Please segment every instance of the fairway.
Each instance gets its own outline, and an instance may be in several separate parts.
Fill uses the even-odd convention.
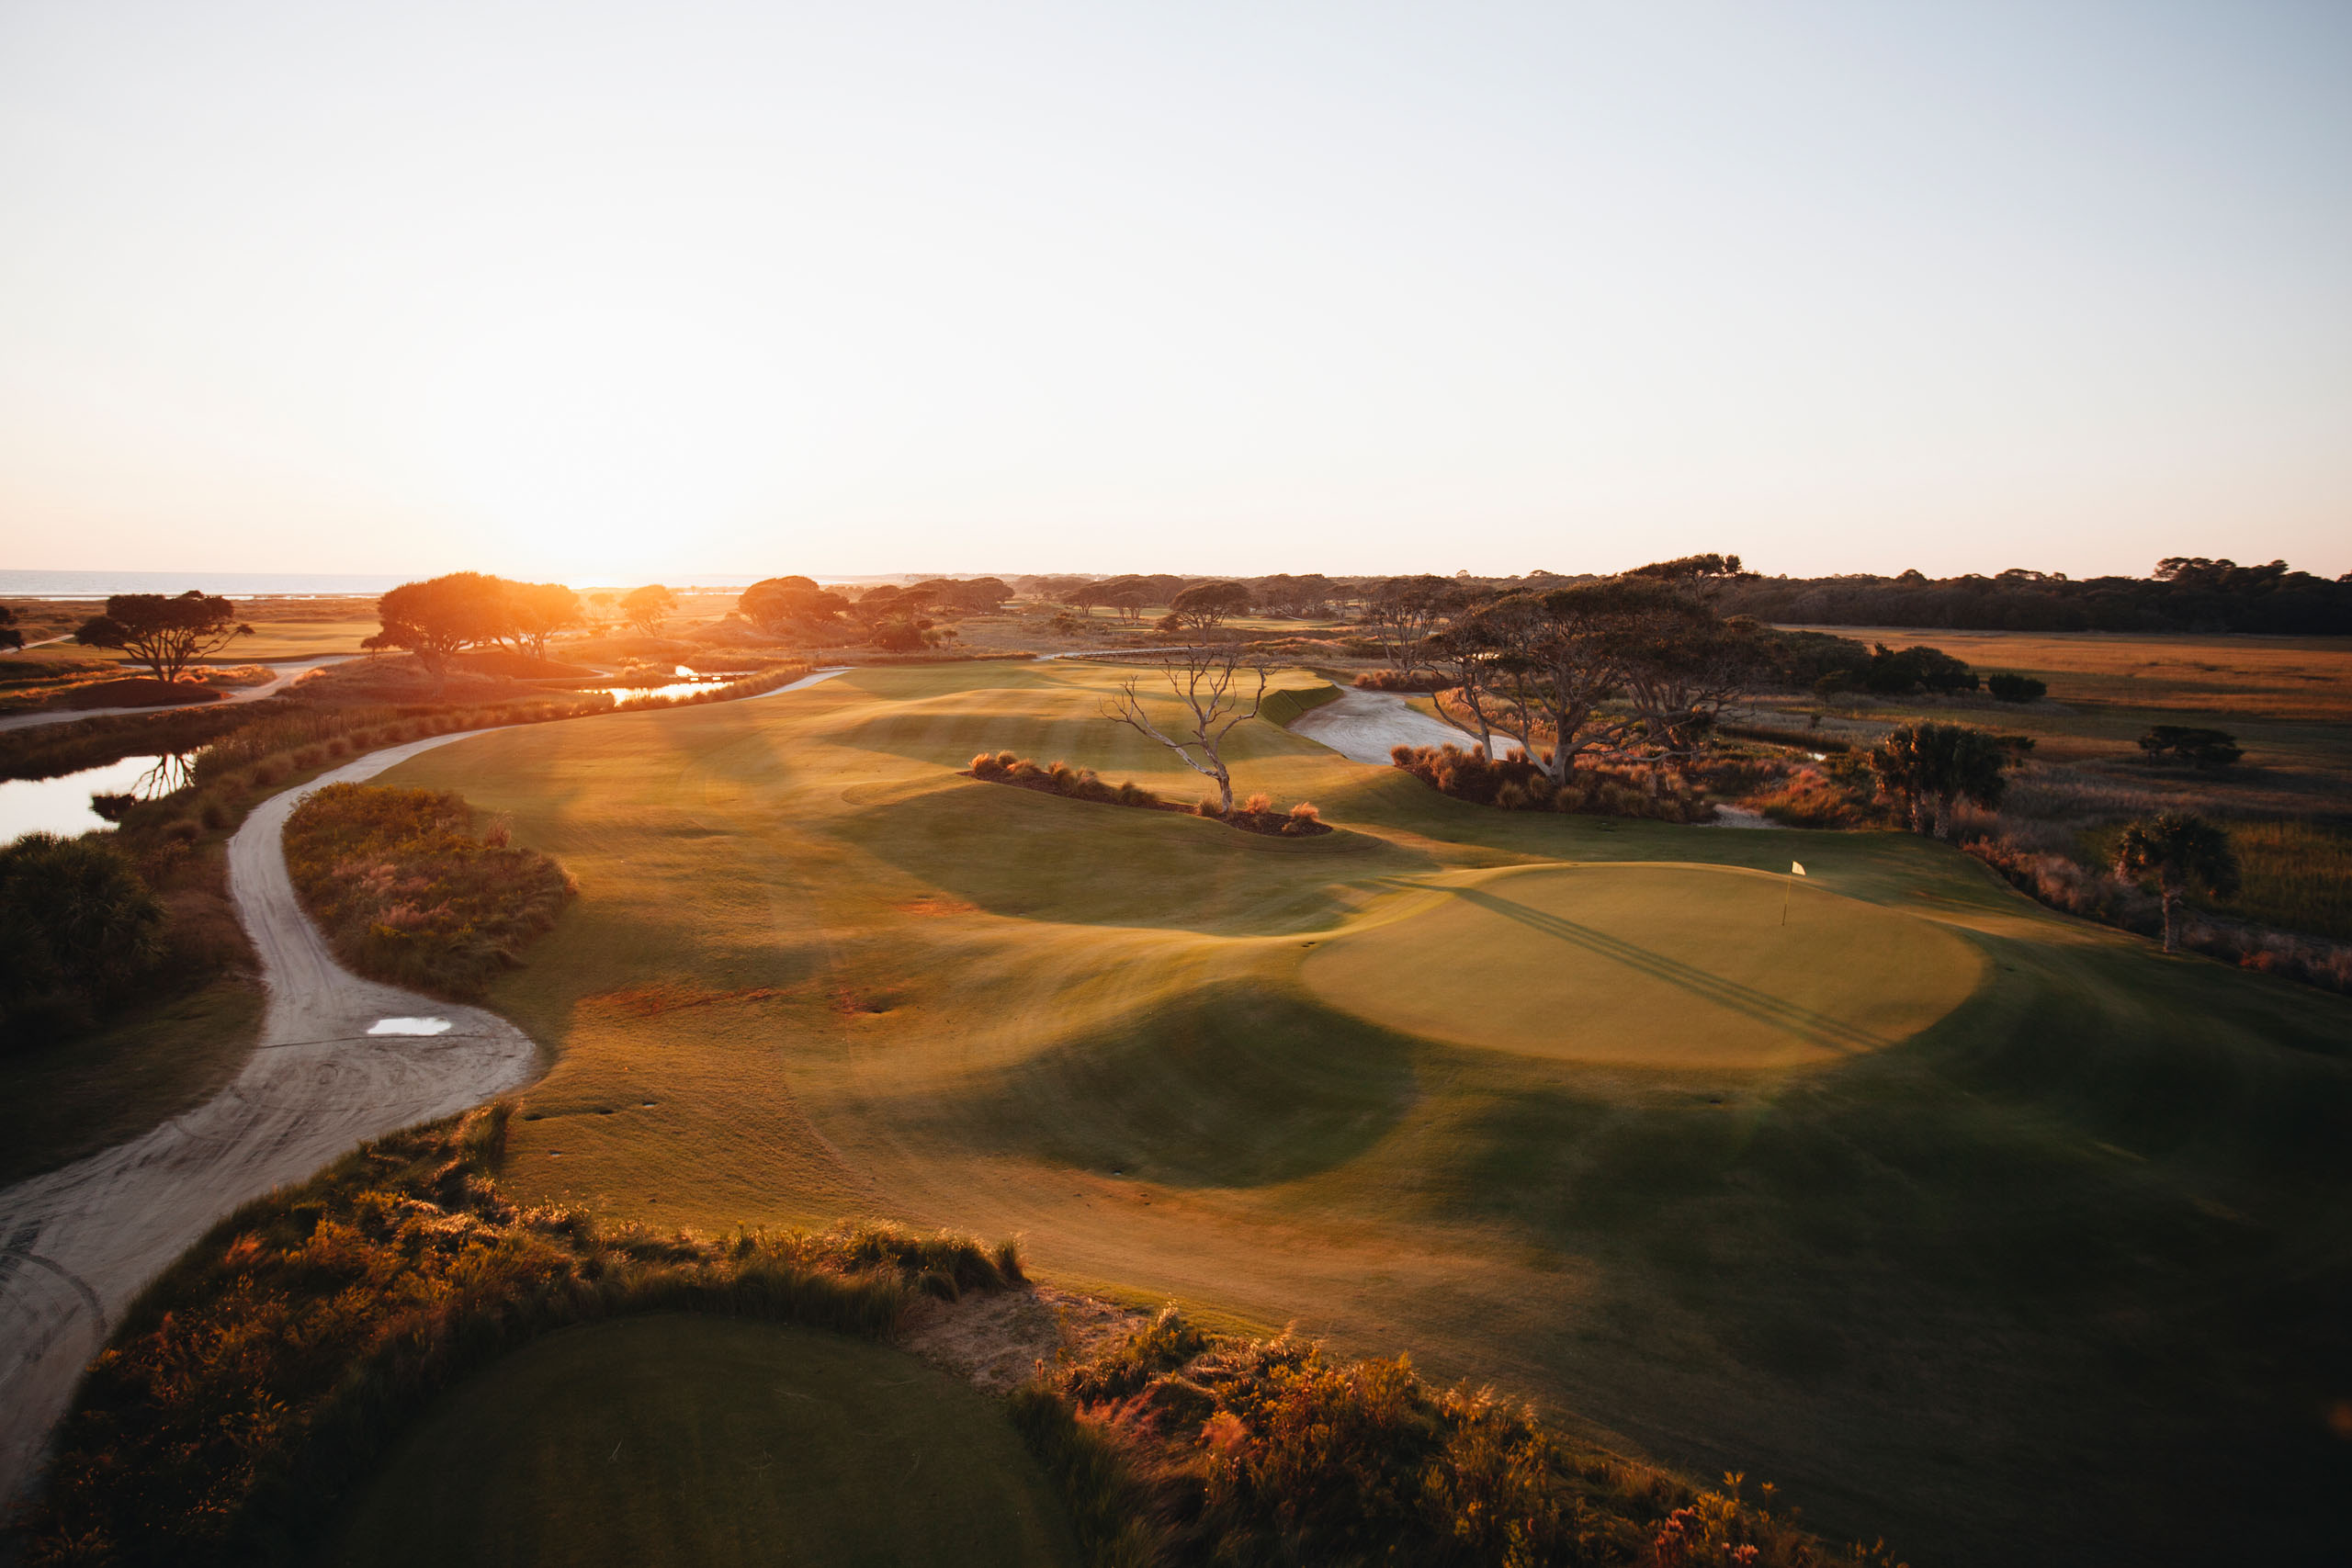
[[[1070,662],[876,668],[759,701],[528,727],[458,741],[401,765],[385,782],[458,790],[577,875],[582,897],[492,994],[555,1057],[512,1123],[502,1181],[517,1198],[709,1234],[867,1214],[1021,1239],[1033,1273],[1146,1305],[1172,1298],[1214,1325],[1325,1334],[1347,1353],[1408,1353],[1436,1379],[1488,1382],[1700,1476],[1743,1468],[1831,1529],[1889,1536],[1919,1563],[2065,1562],[2111,1559],[2123,1537],[2146,1562],[2223,1561],[2271,1529],[2301,1540],[2342,1450],[2316,1399],[2352,1398],[2335,1288],[2352,1275],[2340,1129],[2352,1121],[2352,1007],[2049,913],[1950,848],[1907,834],[1729,831],[1476,807],[1262,722],[1232,736],[1237,787],[1315,802],[1338,832],[1302,840],[1249,835],[1198,818],[1067,800],[961,776],[981,748],[1080,764],[1187,800],[1201,782],[1099,710],[1126,671]],[[2275,1346],[2275,1364],[2216,1360],[2222,1341]],[[2054,1517],[2041,1478],[2064,1468],[2074,1506]]]
[[[351,1510],[322,1562],[338,1568],[547,1564],[707,1568],[789,1563],[800,1568],[952,1562],[984,1568],[1074,1565],[1079,1559],[1057,1499],[995,1401],[900,1351],[819,1331],[730,1319],[660,1316],[571,1330],[525,1348],[457,1390],[415,1427]]]
[[[1898,1043],[1946,1015],[1973,990],[1984,966],[1974,950],[1945,929],[1779,876],[1690,865],[1605,865],[1486,873],[1403,897],[1404,908],[1316,947],[1302,964],[1306,983],[1323,1000],[1370,1021],[1452,1043],[1568,1060],[1662,1067],[1781,1067],[1824,1062]]]

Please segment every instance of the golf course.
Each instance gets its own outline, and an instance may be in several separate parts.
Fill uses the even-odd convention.
[[[425,750],[379,782],[458,791],[577,878],[580,898],[487,999],[548,1054],[510,1124],[502,1183],[516,1199],[708,1235],[870,1216],[1019,1239],[1034,1277],[1236,1331],[1300,1330],[1536,1402],[1548,1420],[1692,1475],[1743,1469],[1835,1538],[1886,1536],[1915,1563],[2252,1561],[2323,1534],[2316,1514],[2346,1482],[2352,1369],[2337,1320],[2352,1265],[2341,1130],[2352,1123],[2352,1006],[2048,911],[1945,845],[1898,832],[1741,831],[1471,806],[1258,718],[1227,742],[1237,790],[1315,805],[1335,832],[1295,839],[987,783],[963,772],[979,750],[1067,761],[1188,802],[1204,782],[1102,710],[1133,670],[1069,660],[869,667],[772,698],[508,728]],[[589,1438],[621,1427],[559,1371],[578,1356],[617,1390],[741,1379],[732,1361],[784,1352],[651,1322],[559,1335],[452,1397],[484,1402],[464,1441],[497,1444],[497,1461],[409,1444],[356,1516],[393,1520],[406,1497],[464,1495],[447,1518],[532,1518],[607,1484]],[[728,1401],[643,1398],[642,1423],[704,1424],[671,1444],[828,1443],[826,1420],[876,1430],[866,1346],[793,1353],[843,1402],[791,1431],[727,1438]],[[1001,1510],[1019,1507],[1012,1450],[967,1462]],[[1329,689],[1297,669],[1274,678],[1294,715]],[[565,1526],[634,1561],[591,1511]],[[1032,1562],[1066,1550],[1042,1523]],[[536,1550],[604,1561],[549,1535]],[[788,1521],[774,1498],[740,1517]]]

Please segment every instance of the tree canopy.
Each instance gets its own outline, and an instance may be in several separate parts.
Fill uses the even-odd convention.
[[[2014,753],[1995,736],[1971,727],[1921,721],[1897,728],[1869,753],[1868,762],[1883,791],[1899,805],[1917,832],[1947,832],[1953,806],[1962,798],[1987,809],[1997,807],[2006,790],[2005,770],[2014,759]]]
[[[436,675],[445,671],[449,659],[467,649],[498,639],[511,625],[507,581],[479,572],[465,571],[398,586],[378,599],[378,612],[381,629],[361,644],[369,650],[401,649],[413,653]]]
[[[218,650],[237,637],[253,635],[252,627],[236,620],[236,607],[229,599],[192,590],[176,597],[155,594],[120,594],[108,597],[104,613],[85,621],[74,635],[76,643],[126,651],[136,661],[145,664],[159,681],[175,681],[189,664]]]
[[[6,605],[0,605],[0,649],[20,649],[24,646],[22,632],[17,627],[15,613]]]
[[[1228,617],[1247,612],[1250,605],[1250,592],[1238,581],[1223,581],[1195,584],[1179,591],[1170,603],[1170,619],[1174,629],[1193,637],[1212,637]]]
[[[643,585],[624,596],[620,602],[623,612],[632,625],[641,633],[648,636],[658,635],[665,617],[676,608],[675,595],[662,584]]]
[[[2223,829],[2194,814],[2165,813],[2127,825],[2120,838],[2115,871],[2119,878],[2136,879],[2153,875],[2158,882],[2163,912],[2163,944],[2166,953],[2177,952],[2179,910],[2188,888],[2197,885],[2223,898],[2238,891],[2239,865]]]
[[[849,602],[840,594],[821,589],[812,579],[797,574],[762,580],[749,586],[739,598],[737,608],[744,618],[763,630],[780,636],[795,630],[812,629],[837,624],[849,607]]]

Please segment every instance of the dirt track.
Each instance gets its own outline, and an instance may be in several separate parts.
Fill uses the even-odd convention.
[[[537,1049],[522,1032],[497,1016],[356,977],[337,964],[295,897],[281,849],[282,826],[299,800],[323,784],[366,780],[424,750],[487,731],[440,736],[374,752],[258,806],[228,844],[231,893],[259,958],[270,1001],[260,1041],[243,1073],[214,1100],[130,1143],[0,1191],[0,1507],[32,1477],[50,1429],[67,1406],[76,1378],[135,1295],[223,1214],[277,1186],[305,1178],[365,1139],[471,1107],[525,1082],[537,1067]],[[446,1019],[451,1027],[436,1035],[369,1035],[370,1027],[385,1018]],[[763,696],[800,690],[842,671],[822,670]]]
[[[235,690],[218,701],[195,704],[171,704],[143,707],[109,707],[28,712],[0,717],[0,732],[113,716],[157,714],[251,702],[277,694],[311,671],[346,660],[355,655],[335,655],[316,658],[264,661],[274,667],[284,666],[274,679],[263,685]]]
[[[521,1032],[499,1018],[356,977],[338,966],[297,901],[279,846],[282,824],[309,786],[278,795],[256,808],[228,845],[232,893],[260,958],[270,1002],[259,1045],[242,1075],[214,1100],[132,1142],[0,1191],[0,1499],[12,1497],[31,1474],[48,1431],[64,1408],[79,1373],[135,1294],[224,1213],[278,1185],[303,1178],[364,1139],[468,1107],[522,1083],[533,1071],[537,1051]],[[321,777],[317,784],[368,778],[424,750],[465,738],[451,734],[379,751]],[[449,1031],[431,1036],[368,1036],[379,1019],[423,1015],[449,1020]]]

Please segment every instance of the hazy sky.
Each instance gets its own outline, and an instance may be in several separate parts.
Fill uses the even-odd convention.
[[[0,0],[0,567],[431,571],[466,566],[577,581],[730,571],[1599,570],[1713,547],[1767,570],[2132,570],[2182,552],[2352,570],[2352,4],[2308,3],[1621,4],[714,5]]]

